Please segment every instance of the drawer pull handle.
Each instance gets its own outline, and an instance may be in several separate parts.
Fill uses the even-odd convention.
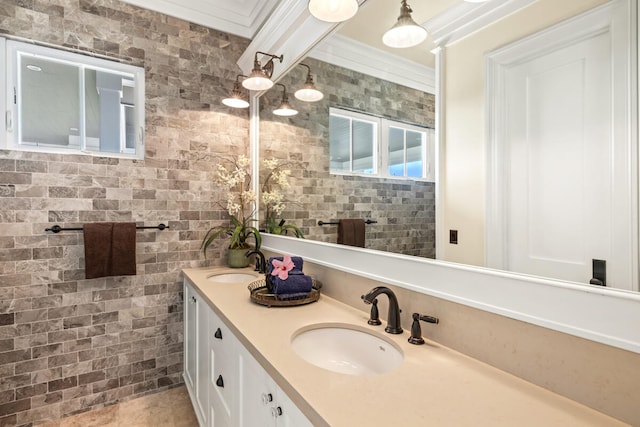
[[[215,331],[214,337],[217,339],[222,339],[223,337],[222,338],[222,333],[220,328],[217,328],[216,333]]]
[[[274,418],[276,418],[282,415],[283,412],[282,411],[281,407],[277,406],[279,407],[275,407],[271,408],[272,416]]]
[[[263,393],[262,396],[262,401],[264,405],[266,405],[273,401],[273,398],[271,393]]]
[[[216,385],[219,387],[224,388],[224,381],[222,375],[219,375],[219,376],[216,381]]]

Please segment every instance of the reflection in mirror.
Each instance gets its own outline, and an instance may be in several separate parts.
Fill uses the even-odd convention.
[[[318,102],[307,103],[296,100],[294,107],[300,112],[297,116],[286,118],[276,116],[272,113],[281,100],[277,91],[266,92],[260,99],[260,159],[278,158],[283,161],[298,161],[301,167],[292,170],[291,187],[287,196],[290,201],[282,214],[282,218],[300,227],[306,238],[333,243],[337,242],[337,225],[318,225],[319,220],[326,222],[355,218],[370,219],[377,222],[366,226],[365,248],[375,249],[431,258],[435,258],[435,199],[433,182],[375,176],[369,173],[374,168],[379,171],[382,141],[368,147],[377,151],[367,156],[368,166],[351,168],[352,173],[330,173],[330,165],[338,162],[336,153],[331,153],[330,140],[337,136],[331,132],[331,127],[338,128],[337,122],[330,123],[330,108],[339,108],[344,111],[368,114],[369,120],[358,122],[367,126],[359,135],[380,138],[383,129],[379,126],[374,129],[366,123],[379,122],[382,117],[402,123],[432,129],[434,125],[434,99],[433,95],[308,57],[304,62],[311,67],[317,88],[324,93],[324,98]],[[307,71],[304,67],[295,67],[279,81],[293,91],[304,84]],[[432,138],[425,143],[425,153],[432,156],[434,152],[426,144],[433,144]],[[411,153],[411,137],[407,142]]]

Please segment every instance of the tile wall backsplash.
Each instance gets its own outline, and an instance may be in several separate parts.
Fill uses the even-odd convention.
[[[280,81],[288,87],[290,103],[299,111],[299,115],[289,118],[276,116],[271,113],[282,100],[282,87],[277,87],[261,97],[260,141],[262,159],[272,157],[300,162],[301,166],[292,169],[291,188],[286,197],[297,203],[289,203],[281,217],[301,228],[306,238],[333,243],[337,242],[337,226],[317,226],[318,220],[329,221],[344,218],[368,218],[376,220],[376,224],[366,226],[366,248],[405,254],[435,258],[435,185],[431,182],[338,175],[329,175],[329,107],[336,107],[350,109],[405,122],[433,127],[435,122],[435,99],[433,95],[359,73],[355,71],[308,58],[303,61],[310,66],[317,86],[324,94],[323,100],[312,103],[299,102],[292,94],[306,81],[306,67],[296,67]]]
[[[235,62],[249,41],[113,0],[73,0],[23,1],[11,0],[0,3],[0,33],[110,56],[146,68],[146,157],[141,161],[86,156],[0,151],[0,426],[27,425],[80,412],[181,383],[183,332],[181,268],[220,263],[223,241],[204,260],[198,248],[205,230],[228,217],[215,203],[224,196],[213,184],[213,155],[245,152],[248,142],[248,111],[233,111],[220,104],[238,72]],[[44,229],[54,224],[70,227],[100,221],[125,221],[146,225],[169,224],[166,231],[146,230],[137,232],[137,275],[85,280],[82,232],[47,233]]]

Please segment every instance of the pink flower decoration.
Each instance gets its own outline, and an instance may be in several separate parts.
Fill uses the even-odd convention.
[[[286,280],[288,277],[288,272],[294,268],[294,264],[290,256],[285,255],[282,261],[275,259],[272,260],[273,269],[271,273],[272,276],[278,276],[282,280]]]

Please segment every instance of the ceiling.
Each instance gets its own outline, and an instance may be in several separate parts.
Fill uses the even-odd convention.
[[[385,46],[382,42],[382,34],[394,25],[400,13],[400,0],[368,0],[361,7],[357,14],[343,25],[338,31],[339,34],[375,48],[429,67],[434,68],[435,64],[435,56],[429,52],[437,46],[429,35],[426,41],[415,47],[403,49],[396,49]],[[408,0],[408,5],[413,9],[412,18],[419,24],[423,24],[433,17],[445,11],[462,2],[462,0]]]
[[[124,2],[179,18],[218,30],[233,34],[250,39],[254,37],[280,0],[123,0]]]
[[[205,26],[247,38],[252,39],[260,29],[280,0],[122,0],[128,3],[163,13]],[[366,0],[355,17],[345,23],[338,31],[340,35],[394,55],[403,57],[414,62],[433,68],[434,58],[430,51],[436,46],[430,38],[417,47],[402,49],[395,49],[384,46],[381,41],[382,34],[395,23],[400,11],[400,0]],[[462,2],[462,0],[409,0],[409,4],[413,10],[412,16],[417,23],[422,24],[434,16]]]

